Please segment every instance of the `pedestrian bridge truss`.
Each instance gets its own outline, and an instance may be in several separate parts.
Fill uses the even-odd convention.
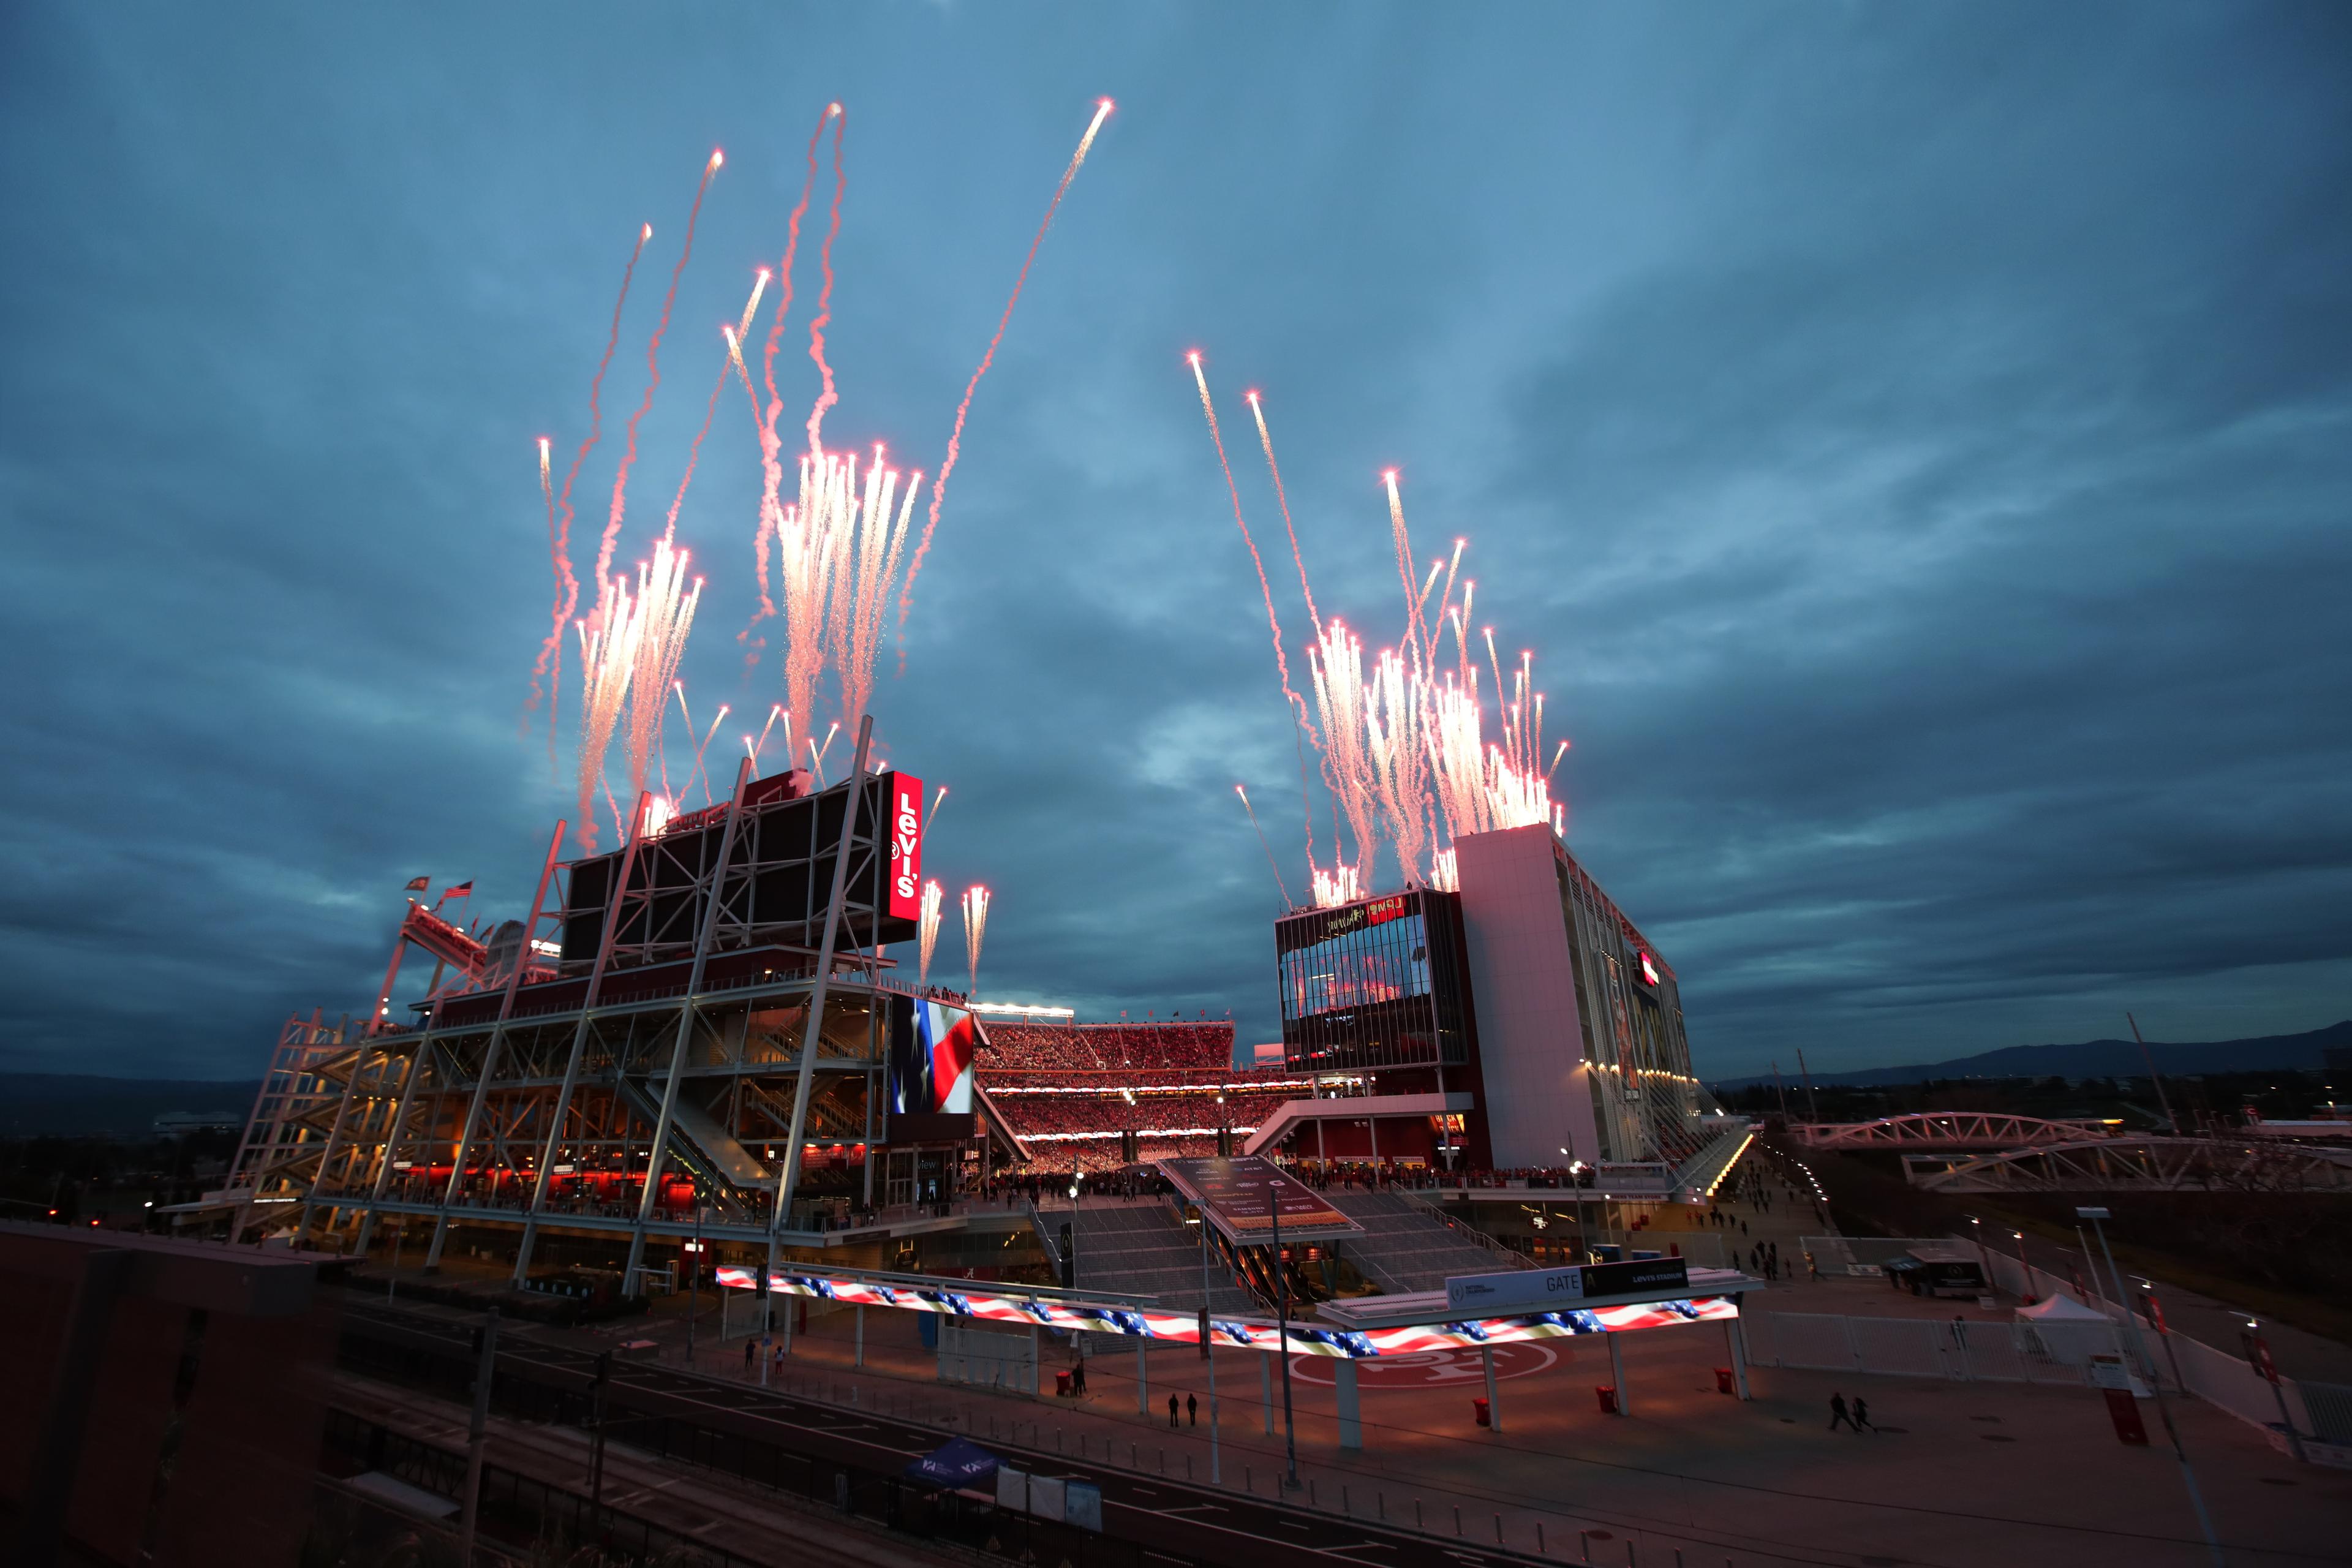
[[[2053,1146],[2106,1137],[2114,1133],[2116,1123],[2092,1120],[2057,1121],[1989,1112],[1919,1112],[1864,1121],[1793,1124],[1789,1131],[1797,1141],[1811,1148],[1832,1150],[1889,1148],[1900,1150],[1973,1149],[2011,1150]]]
[[[2129,1191],[2224,1191],[2270,1193],[2352,1193],[2352,1150],[2256,1144],[2233,1140],[2151,1136],[2095,1139],[1960,1159],[1926,1155],[1906,1155],[1906,1179],[1924,1190],[1951,1193]]]

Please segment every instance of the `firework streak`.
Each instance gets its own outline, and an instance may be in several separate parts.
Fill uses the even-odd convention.
[[[913,587],[939,523],[946,485],[960,456],[960,441],[976,389],[989,369],[1011,321],[1030,270],[1062,200],[1086,158],[1095,138],[1114,107],[1111,99],[1099,100],[1096,111],[1062,177],[1024,260],[994,333],[959,404],[941,467],[935,481],[927,521],[899,598],[898,622],[903,655],[903,631],[911,607]]]
[[[1291,1322],[1286,1342],[1276,1323],[1258,1319],[1212,1319],[1212,1342],[1220,1347],[1362,1359],[1734,1320],[1739,1311],[1732,1297],[1705,1297],[1520,1316],[1357,1331]],[[952,1289],[960,1281],[942,1281],[938,1289],[884,1283],[841,1273],[776,1271],[767,1277],[771,1292],[861,1306],[887,1307],[957,1317],[1189,1344],[1200,1343],[1198,1314],[1148,1310],[1119,1304],[1093,1304]],[[758,1274],[750,1267],[724,1266],[715,1271],[721,1288],[755,1290]]]

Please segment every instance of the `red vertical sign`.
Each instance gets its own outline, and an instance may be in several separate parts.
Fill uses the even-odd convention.
[[[895,772],[890,775],[888,889],[887,912],[893,918],[919,921],[921,910],[921,861],[923,829],[923,781],[911,775]]]

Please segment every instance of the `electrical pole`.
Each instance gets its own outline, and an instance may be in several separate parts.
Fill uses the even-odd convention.
[[[1809,1107],[1809,1115],[1813,1121],[1819,1122],[1820,1115],[1813,1087],[1801,1048],[1798,1048],[1796,1053]]]
[[[2163,1425],[2174,1447],[2195,1516],[2210,1551],[2215,1568],[2226,1568],[2226,1561],[2167,1401],[2153,1360],[2149,1357],[2139,1331],[2137,1318],[2125,1295],[2102,1222],[2109,1216],[2108,1208],[2077,1207],[2077,1217],[2090,1220],[2116,1285],[2118,1306],[2124,1315],[2138,1361],[2147,1371]]]

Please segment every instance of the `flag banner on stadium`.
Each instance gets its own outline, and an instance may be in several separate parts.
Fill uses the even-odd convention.
[[[1730,1320],[1738,1316],[1737,1301],[1727,1297],[1706,1297],[1422,1325],[1349,1331],[1292,1322],[1286,1342],[1277,1324],[1255,1319],[1211,1319],[1212,1343],[1223,1347],[1359,1359]],[[1194,1344],[1201,1339],[1197,1315],[958,1289],[882,1283],[845,1274],[780,1271],[769,1276],[772,1292],[862,1306],[877,1306],[1017,1324]],[[755,1289],[759,1272],[749,1267],[723,1266],[715,1272],[721,1288]]]
[[[979,1032],[970,1011],[932,1001],[915,998],[897,998],[891,1009],[888,1107],[894,1116],[968,1116],[972,1112],[973,1068]]]

